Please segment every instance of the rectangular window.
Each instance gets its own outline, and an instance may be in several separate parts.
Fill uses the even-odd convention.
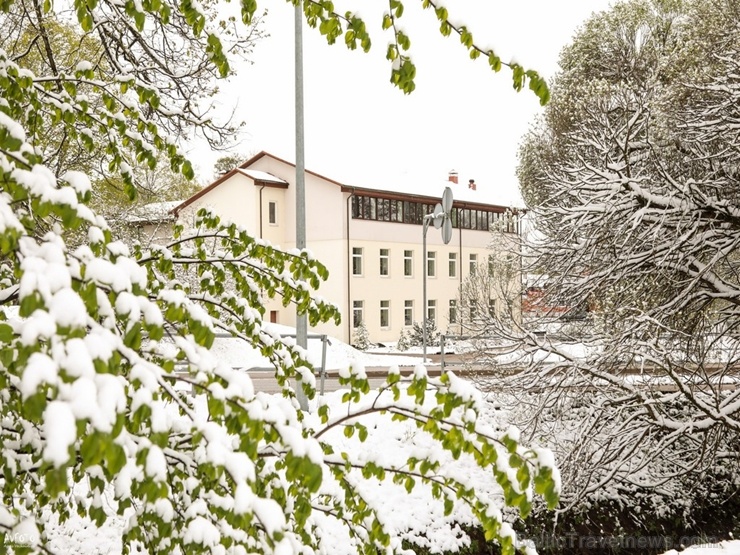
[[[404,250],[404,276],[409,277],[413,275],[413,250]]]
[[[436,322],[436,310],[437,304],[436,300],[427,300],[427,320],[429,321]]]
[[[363,249],[360,247],[352,247],[352,274],[356,276],[361,276],[363,273]]]
[[[495,259],[493,255],[488,255],[488,273],[489,277],[494,275],[495,265]]]
[[[496,303],[495,299],[489,299],[489,307],[488,305],[489,311],[489,315],[491,316],[495,316],[496,310]]]
[[[477,307],[475,303],[473,302],[474,303],[470,305],[469,310],[469,314],[470,320],[471,322],[476,320],[477,314]]]
[[[362,197],[362,215],[363,219],[372,219],[371,208],[371,198],[367,197]]]
[[[413,326],[413,310],[414,300],[405,300],[404,303],[404,326]]]
[[[449,255],[448,267],[449,269],[449,277],[454,278],[457,274],[457,253],[451,252]]]
[[[394,200],[391,203],[391,221],[398,222],[404,222],[403,211],[403,202]]]
[[[380,257],[379,261],[380,265],[379,268],[379,272],[381,276],[389,276],[389,264],[390,260],[389,249],[380,249]]]
[[[363,315],[364,301],[359,301],[355,300],[353,303],[353,327],[356,328],[362,324],[364,316]]]
[[[390,211],[390,199],[377,199],[377,219],[380,221],[390,221],[391,214]]]
[[[268,218],[269,224],[277,224],[277,217],[276,210],[277,210],[276,206],[276,202],[270,201],[268,205]]]
[[[381,328],[388,328],[390,324],[390,300],[380,300],[380,324]]]
[[[471,229],[471,214],[470,209],[462,209],[462,227],[465,229]]]
[[[432,251],[427,253],[427,277],[436,277],[436,252]]]
[[[449,323],[453,324],[457,322],[457,304],[456,299],[451,299],[449,302]]]
[[[485,211],[481,211],[479,217],[479,225],[481,229],[485,231],[489,231],[489,220],[488,213]]]
[[[477,254],[470,254],[469,257],[469,268],[470,274],[474,274],[476,273],[477,265]]]

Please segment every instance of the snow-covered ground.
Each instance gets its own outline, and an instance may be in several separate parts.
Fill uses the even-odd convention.
[[[421,356],[420,351],[417,356],[402,354],[396,351],[374,352],[365,352],[358,350],[334,337],[327,337],[325,370],[329,371],[342,369],[351,364],[358,364],[364,367],[388,367],[395,366],[412,368],[421,362]],[[253,369],[269,367],[269,362],[258,351],[242,340],[218,337],[214,342],[212,350],[223,362],[235,368]],[[321,366],[323,350],[322,340],[309,331],[309,336],[307,346],[309,362],[317,369]],[[282,336],[285,342],[295,343],[295,328],[276,324],[266,324],[266,328]]]
[[[403,487],[390,483],[369,483],[362,489],[369,499],[374,499],[383,514],[391,515],[388,524],[415,540],[435,550],[448,550],[454,547],[458,525],[472,523],[472,515],[462,508],[445,517],[442,510],[424,490],[415,490],[409,495]],[[121,534],[127,522],[124,518],[113,515],[99,529],[88,520],[76,517],[49,530],[49,546],[54,553],[81,553],[87,555],[117,555],[122,553]],[[346,368],[351,364],[365,367],[416,366],[422,361],[420,357],[397,353],[391,348],[382,349],[383,352],[363,353],[334,338],[329,338],[326,354],[326,368],[331,371]],[[417,433],[414,426],[400,426],[388,427],[374,420],[374,416],[364,423],[370,432],[363,448],[376,453],[387,453],[391,456],[402,455],[409,450],[423,450],[430,447],[424,443],[429,439]],[[248,369],[267,366],[267,361],[257,352],[241,341],[221,338],[215,342],[214,350],[222,360],[235,367]],[[740,541],[728,541],[713,545],[695,546],[680,552],[689,555],[740,555]],[[444,464],[470,464],[469,475],[476,488],[488,489],[491,496],[498,495],[497,485],[489,477],[469,461],[451,459]],[[481,415],[486,425],[500,429],[508,425],[505,413],[491,407]],[[321,340],[309,339],[309,357],[315,366],[320,365],[322,350]],[[341,404],[341,393],[329,393],[322,400],[331,406]],[[337,441],[341,448],[354,450],[358,447],[348,444],[357,440],[338,437]],[[294,335],[294,329],[276,325],[275,331],[285,336]],[[336,541],[341,542],[342,530],[336,529]],[[332,527],[326,522],[326,534],[334,534]],[[671,550],[665,555],[676,555],[679,551]]]
[[[740,540],[736,540],[734,541],[719,542],[719,544],[701,545],[694,546],[680,552],[682,555],[740,555]],[[677,555],[678,551],[674,550],[670,550],[663,555]]]

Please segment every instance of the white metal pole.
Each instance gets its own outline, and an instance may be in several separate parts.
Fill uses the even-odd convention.
[[[295,6],[295,120],[296,146],[296,248],[302,251],[306,246],[305,178],[304,143],[303,61],[302,38],[302,27],[303,23],[302,2],[298,2]],[[305,314],[296,314],[296,344],[305,349],[307,348],[307,318]],[[302,410],[308,411],[308,400],[302,388],[300,377],[296,384],[297,399]]]
[[[423,304],[422,309],[423,317],[422,321],[423,333],[423,363],[426,364],[427,348],[427,269],[427,245],[426,238],[430,220],[428,215],[424,217],[423,224]]]

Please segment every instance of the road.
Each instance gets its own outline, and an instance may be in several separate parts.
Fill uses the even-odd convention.
[[[255,390],[267,393],[279,393],[280,389],[272,373],[268,371],[251,371],[249,374],[252,380]],[[324,386],[324,392],[328,393],[340,389],[339,383],[335,372],[334,375],[327,376]],[[377,372],[370,374],[370,384],[371,388],[376,388],[385,382],[385,378]],[[320,381],[317,377],[317,390],[320,386]]]
[[[268,393],[278,393],[280,390],[277,384],[272,371],[260,369],[248,371],[256,391],[262,391]],[[375,388],[384,383],[388,366],[380,366],[376,367],[366,367],[365,370],[369,378],[371,388]],[[445,369],[454,372],[459,376],[464,377],[470,370],[469,366],[466,370],[459,357],[446,355],[445,360]],[[330,370],[327,374],[324,386],[324,392],[331,392],[340,389],[336,370]],[[645,386],[660,392],[673,392],[679,389],[674,383],[650,383]],[[426,367],[430,376],[440,375],[441,368],[438,354],[429,357],[431,362]],[[714,387],[724,390],[734,390],[738,388],[738,380],[731,380],[730,382],[721,384],[714,384]],[[475,376],[480,377],[486,374],[486,369],[477,366],[474,372]],[[405,376],[413,372],[413,367],[401,367],[401,374]],[[317,389],[320,389],[320,380],[317,376]],[[696,387],[696,384],[687,383],[691,388]]]
[[[260,368],[248,371],[254,385],[255,390],[270,393],[276,393],[280,391],[272,371]],[[371,388],[376,388],[385,382],[385,376],[389,367],[390,365],[372,367],[368,365],[365,370],[369,378]],[[337,377],[337,369],[330,369],[327,373],[324,386],[324,392],[331,392],[340,389]],[[428,355],[427,373],[432,376],[439,375],[441,368],[439,355]],[[459,357],[448,354],[445,358],[445,369],[459,373],[462,368]],[[400,367],[401,375],[410,375],[413,371],[413,367],[409,366]],[[320,380],[317,375],[317,390],[320,386]],[[420,363],[423,357],[419,356]]]
[[[280,390],[272,372],[265,370],[253,370],[248,373],[252,380],[255,390],[270,393],[278,393]],[[370,388],[376,388],[385,382],[385,377],[388,367],[366,367],[366,372],[369,377]],[[331,392],[340,389],[336,371],[328,373],[325,379],[324,388],[324,392]],[[427,366],[428,374],[432,376],[440,374],[440,366]],[[401,374],[405,376],[413,372],[413,368],[401,368]],[[317,389],[320,389],[320,379],[317,375]],[[448,366],[447,369],[453,369]]]

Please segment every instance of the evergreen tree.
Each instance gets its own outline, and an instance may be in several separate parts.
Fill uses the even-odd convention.
[[[426,320],[427,340],[427,346],[438,346],[440,341],[440,333],[437,328],[436,323],[432,320]],[[410,345],[415,346],[423,346],[423,332],[424,328],[422,323],[418,322],[414,322],[409,338]]]
[[[398,341],[396,346],[398,350],[402,351],[406,351],[412,346],[410,338],[409,333],[405,328],[402,328],[399,337]]]
[[[360,350],[367,350],[372,344],[370,340],[369,333],[365,324],[363,320],[355,330],[353,337],[353,346]]]

